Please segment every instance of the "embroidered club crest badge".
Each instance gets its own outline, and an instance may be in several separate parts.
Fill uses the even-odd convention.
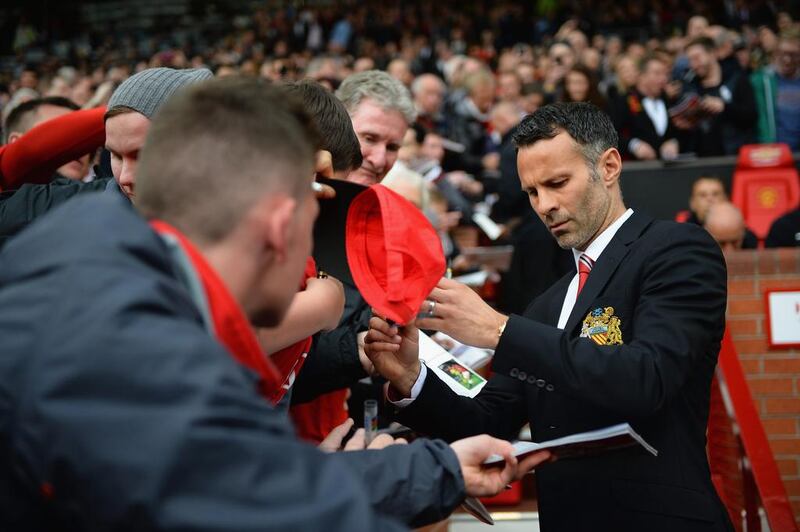
[[[613,315],[614,311],[614,307],[599,307],[589,312],[583,322],[581,330],[580,337],[589,338],[599,345],[622,345],[623,341],[620,327],[621,321],[617,316]]]

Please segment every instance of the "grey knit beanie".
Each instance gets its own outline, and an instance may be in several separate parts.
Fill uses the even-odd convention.
[[[132,76],[126,80],[115,90],[110,99],[107,106],[108,111],[121,107],[131,108],[151,120],[162,105],[176,92],[181,88],[213,77],[213,73],[209,70],[204,68],[178,70],[170,68],[159,67],[144,70]]]

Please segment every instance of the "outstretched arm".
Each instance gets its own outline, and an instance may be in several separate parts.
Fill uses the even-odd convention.
[[[76,111],[37,125],[14,142],[5,146],[1,152],[0,165],[0,190],[15,189],[26,183],[48,183],[54,172],[61,166],[101,147],[105,141],[104,117],[105,107]]]

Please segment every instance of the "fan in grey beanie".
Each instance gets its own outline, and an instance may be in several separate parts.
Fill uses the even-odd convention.
[[[135,194],[135,172],[139,151],[144,146],[147,131],[153,118],[164,103],[174,94],[183,88],[213,77],[212,71],[203,68],[199,69],[179,70],[168,68],[152,68],[140,72],[125,80],[114,92],[109,101],[105,115],[106,148],[110,154],[110,165],[114,178],[115,184],[109,184],[110,189],[120,191],[132,201]]]
[[[211,78],[213,74],[210,70],[203,68],[180,70],[170,68],[158,67],[144,70],[132,76],[123,82],[113,93],[108,103],[107,114],[118,108],[128,108],[140,113],[150,120],[158,110],[168,99],[172,95],[183,87]]]

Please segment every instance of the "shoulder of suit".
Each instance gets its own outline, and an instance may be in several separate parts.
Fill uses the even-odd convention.
[[[681,243],[692,244],[717,248],[719,247],[709,233],[701,226],[691,223],[681,223],[670,220],[653,220],[640,236],[640,240],[652,243],[653,248],[657,249],[665,247],[672,247],[676,243]]]

